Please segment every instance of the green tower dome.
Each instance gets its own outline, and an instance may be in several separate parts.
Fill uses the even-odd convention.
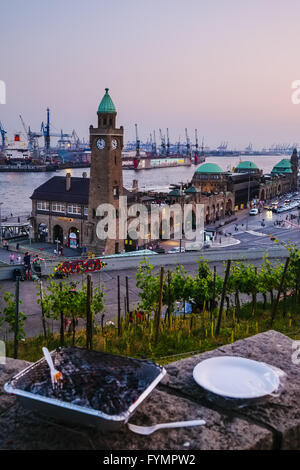
[[[281,174],[292,173],[292,166],[290,160],[286,159],[282,159],[281,161],[274,166],[271,173],[274,174]]]
[[[236,168],[238,169],[245,170],[257,170],[258,168],[256,164],[250,161],[243,161],[239,163]]]
[[[219,173],[223,173],[223,171],[217,164],[213,163],[205,163],[198,167],[195,173],[201,174],[210,173],[214,174]]]
[[[108,92],[109,88],[105,88],[105,94],[102,99],[98,108],[98,113],[105,113],[112,114],[116,114],[116,110],[112,100]]]

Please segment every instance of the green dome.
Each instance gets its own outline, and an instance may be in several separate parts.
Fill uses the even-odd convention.
[[[111,98],[109,94],[108,93],[109,88],[105,88],[106,93],[105,94],[102,99],[98,108],[98,113],[104,113],[115,114],[116,112],[116,110]]]
[[[179,189],[177,188],[176,188],[172,190],[167,194],[170,196],[180,196],[181,194]]]
[[[209,173],[215,174],[216,173],[223,173],[223,171],[217,164],[213,163],[204,163],[204,164],[198,167],[195,173],[200,173],[204,174]]]
[[[188,194],[193,194],[198,192],[196,188],[194,187],[196,186],[191,185],[193,186],[191,186],[185,190],[185,193]]]
[[[283,159],[275,165],[272,170],[272,173],[292,173],[292,166],[290,160],[286,159]]]
[[[258,168],[256,164],[250,161],[242,161],[237,165],[236,169],[249,170],[257,169],[258,171]]]

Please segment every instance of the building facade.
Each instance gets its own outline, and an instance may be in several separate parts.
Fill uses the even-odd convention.
[[[90,126],[91,167],[89,179],[84,172],[82,178],[72,177],[69,173],[65,177],[55,176],[36,189],[31,197],[32,201],[32,215],[31,220],[35,239],[60,244],[74,248],[86,246],[87,250],[97,254],[111,254],[144,246],[151,242],[151,226],[150,215],[155,203],[158,213],[155,223],[158,227],[159,235],[163,238],[163,214],[175,204],[179,204],[182,208],[186,203],[191,204],[194,221],[197,204],[204,204],[204,222],[210,225],[244,207],[251,201],[265,201],[297,188],[298,174],[298,155],[295,149],[290,159],[283,159],[275,166],[270,174],[264,174],[253,162],[245,161],[239,163],[233,172],[224,172],[216,163],[204,163],[197,168],[190,183],[183,186],[177,185],[168,193],[153,194],[139,191],[136,182],[130,192],[123,185],[122,162],[123,135],[124,131],[122,126],[118,128],[116,124],[117,112],[106,88],[105,93],[98,108],[97,115],[98,120],[97,127]],[[120,212],[119,199],[122,195],[127,197],[126,218],[129,223],[133,217],[127,217],[127,210],[134,203],[141,203],[146,207],[145,220],[146,231],[145,237],[133,240],[130,234],[125,237],[119,233],[119,224]],[[108,214],[104,209],[105,203],[114,209],[116,231],[114,237],[105,239],[99,237],[99,224]],[[170,221],[171,235],[174,230],[174,221]]]

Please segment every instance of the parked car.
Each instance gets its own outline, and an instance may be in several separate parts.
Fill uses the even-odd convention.
[[[258,215],[259,212],[257,208],[254,208],[250,210],[249,215],[254,216],[254,215]]]
[[[171,254],[180,253],[180,247],[172,247],[167,253]],[[185,252],[185,248],[181,247],[181,252]]]
[[[162,247],[157,247],[152,249],[154,250],[152,251],[155,251],[157,253],[165,253],[165,249]]]

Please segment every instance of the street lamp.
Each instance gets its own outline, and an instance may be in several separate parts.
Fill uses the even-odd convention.
[[[250,172],[249,170],[248,186],[248,190],[247,207],[247,211],[248,209],[248,202],[249,204],[249,209],[250,207]],[[248,230],[248,225],[249,213],[249,211],[247,215],[246,226],[246,230]],[[251,167],[251,162],[250,165]]]
[[[58,245],[60,242],[60,241],[58,238],[55,240],[56,244],[56,251],[58,255]]]

